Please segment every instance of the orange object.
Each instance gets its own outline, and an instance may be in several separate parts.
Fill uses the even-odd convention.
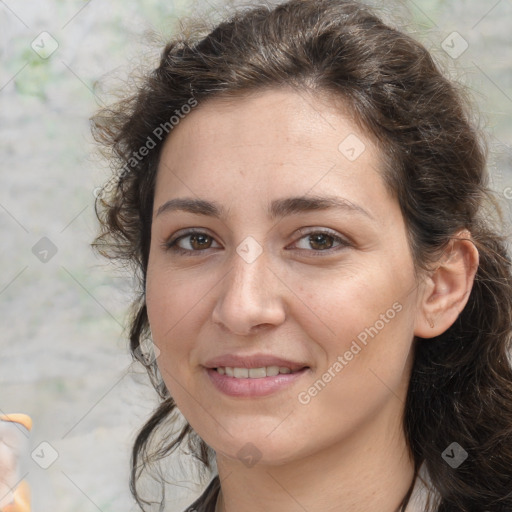
[[[32,420],[27,414],[7,414],[0,417],[0,512],[30,512],[30,489],[27,481],[21,481],[17,486],[16,484],[19,477],[19,461],[24,442],[22,429],[17,425],[20,425],[28,431],[32,429]]]
[[[3,508],[1,512],[30,512],[30,489],[28,484],[26,481],[22,481],[17,487],[14,493],[14,501]]]
[[[32,427],[32,420],[29,415],[18,413],[10,414],[0,416],[0,421],[14,422],[23,425],[26,429],[30,431]]]

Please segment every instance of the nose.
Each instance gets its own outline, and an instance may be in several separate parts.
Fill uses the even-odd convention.
[[[268,265],[268,260],[263,252],[255,261],[249,262],[235,252],[232,258],[231,270],[222,282],[212,315],[212,321],[231,333],[239,335],[249,335],[265,327],[276,326],[284,322],[286,315],[283,298],[280,291],[283,287],[278,278]]]

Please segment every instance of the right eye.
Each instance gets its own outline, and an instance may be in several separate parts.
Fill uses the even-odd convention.
[[[163,245],[165,249],[182,255],[194,255],[194,253],[200,253],[213,247],[210,246],[215,242],[212,236],[204,232],[196,230],[190,230],[179,236],[174,237],[164,243]]]

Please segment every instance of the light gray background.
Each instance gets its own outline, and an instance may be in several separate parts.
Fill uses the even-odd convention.
[[[164,40],[177,30],[176,19],[198,10],[219,9],[223,2],[134,0],[85,1],[43,0],[0,0],[0,226],[2,237],[0,256],[0,413],[23,412],[31,415],[34,421],[31,443],[35,453],[49,461],[54,449],[57,459],[46,471],[29,458],[27,477],[33,489],[33,512],[136,511],[128,491],[129,454],[134,435],[156,402],[140,365],[131,365],[125,331],[126,314],[131,296],[131,280],[93,255],[89,247],[97,228],[93,210],[93,190],[108,179],[107,165],[95,156],[88,119],[100,103],[107,100],[103,88],[94,89],[95,82],[109,73],[122,77],[141,61],[152,63],[157,56],[159,44],[149,45],[148,30],[153,30]],[[426,44],[450,75],[464,82],[480,106],[482,123],[487,127],[492,149],[490,168],[509,221],[512,193],[512,82],[512,0],[419,0],[403,2],[379,2],[398,15],[404,28]],[[203,488],[194,473],[177,473],[174,477],[180,484],[167,490],[168,510],[182,510]],[[30,47],[45,30],[59,43],[56,51],[45,60]],[[31,250],[42,237],[48,237],[58,250],[47,262],[41,262]],[[445,38],[455,48],[464,38],[469,48],[455,60],[441,48]],[[169,471],[177,467],[178,458],[170,460]],[[181,455],[180,459],[187,469],[188,457]]]

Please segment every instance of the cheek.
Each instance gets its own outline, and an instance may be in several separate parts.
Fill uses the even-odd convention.
[[[321,344],[325,357],[310,380],[299,390],[298,402],[302,405],[298,409],[304,413],[305,422],[314,430],[320,429],[328,436],[348,435],[354,428],[364,423],[391,401],[400,404],[395,396],[402,396],[408,382],[411,358],[412,327],[409,313],[412,309],[396,288],[390,285],[377,294],[377,288],[346,287],[331,297],[332,301],[325,301],[331,306],[323,312],[323,317],[337,335],[315,341]]]
[[[185,275],[176,272],[172,269],[167,269],[156,264],[148,266],[146,290],[146,302],[149,320],[154,337],[161,340],[173,337],[173,332],[182,324],[190,322],[190,315],[196,315],[201,309],[201,299],[208,289],[204,279],[200,279],[189,273]]]
[[[387,268],[380,263],[373,265],[361,265],[356,268],[344,268],[338,272],[333,272],[321,280],[317,279],[301,283],[299,298],[304,297],[304,302],[316,315],[318,324],[323,324],[329,331],[333,340],[342,340],[347,341],[377,323],[377,330],[383,330],[384,325],[388,331],[391,324],[396,324],[397,310],[402,310],[409,306],[415,295],[409,292],[414,289],[414,280],[412,275],[405,262],[401,267]]]
[[[179,397],[181,386],[187,386],[189,362],[195,349],[194,340],[199,338],[199,330],[206,320],[208,316],[206,309],[208,293],[212,286],[207,279],[200,279],[191,275],[181,276],[177,272],[150,266],[148,270],[146,292],[146,303],[148,316],[153,342],[158,347],[160,354],[156,361],[163,378],[171,394]]]
[[[322,347],[325,357],[316,373],[329,382],[334,381],[332,400],[337,400],[337,394],[341,391],[355,397],[363,397],[366,393],[362,391],[373,392],[375,387],[386,392],[380,378],[392,388],[400,386],[405,376],[413,335],[415,294],[410,292],[415,289],[414,273],[405,260],[401,265],[385,266],[379,264],[358,269],[349,278],[345,275],[326,283],[325,293],[307,293],[309,303],[315,306],[317,315],[316,326],[308,326],[308,333]]]

